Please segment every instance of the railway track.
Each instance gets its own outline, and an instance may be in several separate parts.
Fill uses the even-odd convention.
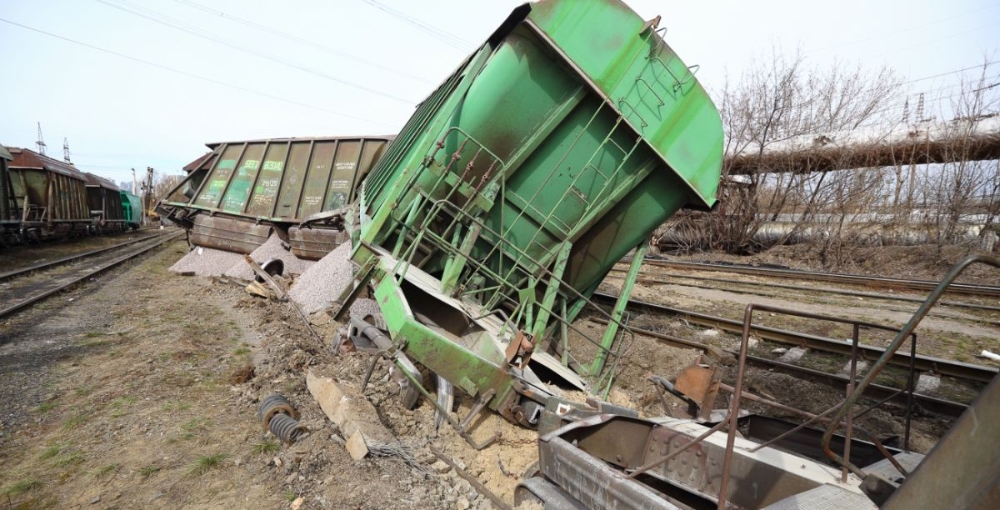
[[[851,352],[851,344],[844,341],[770,327],[754,325],[751,331],[758,338],[784,344],[799,346],[821,351],[836,353],[849,356]],[[972,381],[990,382],[999,371],[994,368],[928,356],[918,355],[914,359],[914,365],[917,371],[928,371]],[[742,334],[743,322],[702,313],[642,301],[630,300],[628,306],[634,311],[648,311],[682,318],[690,323],[738,334]],[[858,350],[865,359],[877,359],[885,351],[881,348],[867,345],[859,345]],[[908,368],[910,364],[910,354],[898,351],[890,359],[890,363]],[[618,296],[595,292],[592,299],[607,304],[613,304]]]
[[[766,358],[750,355],[747,359],[748,364],[765,370],[772,370],[788,374],[797,378],[827,385],[841,392],[845,391],[849,383],[849,378],[838,374],[833,374],[805,367]],[[946,416],[958,418],[967,408],[966,404],[914,392],[914,402],[920,405],[925,410]],[[633,332],[656,339],[671,346],[694,349],[709,353],[712,348],[709,344],[693,341],[640,328],[630,327]],[[907,404],[908,395],[905,390],[872,383],[865,391],[866,396],[875,400],[883,400],[903,405]],[[607,321],[603,319],[590,319],[595,322],[606,325]],[[737,357],[738,351],[725,351]]]
[[[162,234],[139,240],[135,240],[115,246],[78,255],[0,275],[3,279],[12,280],[5,284],[0,302],[0,319],[7,317],[83,281],[145,253],[166,243],[182,237],[184,231]],[[97,254],[106,254],[94,263],[88,263],[84,260]],[[77,265],[72,262],[82,262]]]
[[[769,282],[761,282],[676,274],[671,273],[655,275],[657,277],[640,276],[638,282],[649,284],[674,285],[697,288],[701,288],[779,297],[779,293],[771,293],[722,288],[716,285],[697,285],[687,281],[716,283],[756,288],[779,289],[797,292],[839,295],[867,299],[912,303],[919,304],[923,302],[924,298],[912,296],[894,295],[820,287],[780,284]],[[936,305],[988,312],[1000,312],[1000,306],[996,306],[974,303],[941,300]],[[613,272],[625,273],[625,270],[614,268]],[[935,315],[944,315],[939,313],[931,313]]]
[[[89,257],[95,256],[148,240],[164,235],[169,235],[170,232],[166,233],[162,233],[154,230],[154,234],[132,239],[112,246],[100,248],[59,258],[55,260],[45,262],[5,272],[0,274],[0,282],[6,281],[32,272],[46,269],[82,260]]]
[[[909,290],[919,292],[930,292],[937,286],[938,282],[927,280],[914,280],[895,278],[795,270],[764,267],[754,267],[737,265],[671,261],[652,259],[647,258],[644,263],[648,265],[695,271],[719,272],[779,278],[827,282],[897,290]],[[1000,297],[1000,286],[953,283],[948,290],[948,294],[987,297]]]

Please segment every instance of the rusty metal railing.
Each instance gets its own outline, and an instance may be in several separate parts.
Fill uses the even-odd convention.
[[[827,456],[845,466],[850,467],[849,460],[839,457],[829,446],[838,421],[843,418],[849,408],[859,401],[864,391],[883,370],[891,357],[897,352],[906,338],[910,336],[919,324],[946,291],[950,284],[966,269],[973,264],[982,263],[1000,268],[1000,258],[987,255],[974,255],[966,258],[954,266],[941,281],[903,328],[899,331],[894,339],[860,382],[848,395],[843,406],[834,415],[822,438],[822,447]]]
[[[719,495],[719,509],[726,508],[727,493],[741,399],[743,398],[743,383],[747,361],[749,342],[754,312],[759,311],[850,325],[852,329],[851,345],[852,344],[851,364],[847,395],[851,395],[855,391],[854,384],[857,377],[857,356],[861,327],[895,332],[900,330],[888,326],[770,306],[751,303],[746,307],[734,389],[728,417],[728,436]],[[849,459],[852,433],[856,429],[864,433],[880,452],[905,476],[906,472],[880,442],[875,434],[854,425],[853,403],[847,404],[845,395],[845,400],[821,414],[801,413],[812,421],[829,421],[828,430],[835,430],[844,424],[845,434],[844,459]],[[905,448],[908,448],[909,434],[912,410],[916,349],[916,336],[912,331],[904,337],[911,339],[910,367],[907,388],[909,397],[907,402]],[[840,462],[842,468],[841,481],[847,482],[848,470],[862,478],[865,472],[848,462]],[[825,414],[842,411],[832,418],[826,418]]]
[[[842,466],[842,480],[846,481],[848,470],[863,478],[864,472],[850,462],[851,433],[855,429],[864,433],[897,470],[907,477],[907,472],[880,443],[875,435],[854,425],[853,420],[884,402],[879,402],[857,416],[853,415],[853,408],[861,399],[865,390],[881,372],[908,338],[911,345],[909,376],[906,390],[908,394],[904,448],[908,450],[912,411],[917,337],[914,331],[921,321],[944,293],[949,285],[969,266],[975,263],[984,263],[1000,268],[1000,258],[984,255],[969,256],[954,266],[928,297],[906,325],[900,329],[874,324],[754,304],[748,304],[745,310],[735,385],[726,426],[728,434],[718,501],[718,509],[725,509],[738,419],[743,388],[753,314],[756,310],[853,325],[850,381],[844,400],[820,414],[811,416],[809,421],[798,428],[815,421],[824,421],[828,423],[821,442],[825,454]],[[856,378],[857,350],[861,327],[892,331],[896,331],[896,336],[858,384],[854,385]],[[842,425],[846,425],[845,448],[843,457],[832,451],[830,444],[834,433]]]

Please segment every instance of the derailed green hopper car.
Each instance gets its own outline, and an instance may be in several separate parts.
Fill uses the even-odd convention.
[[[717,110],[690,70],[661,38],[657,20],[643,21],[621,1],[548,0],[521,6],[421,105],[361,187],[352,259],[362,268],[354,294],[370,281],[391,338],[400,351],[512,420],[529,426],[550,390],[536,374],[540,370],[578,388],[599,393],[609,389],[620,349],[620,307],[608,315],[612,325],[601,338],[589,338],[588,347],[575,353],[568,342],[572,323],[612,266],[631,250],[637,249],[632,282],[652,231],[680,207],[712,208],[722,165],[722,126]],[[346,291],[341,302],[348,304],[354,296]]]

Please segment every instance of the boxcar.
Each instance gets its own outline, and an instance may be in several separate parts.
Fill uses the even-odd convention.
[[[90,226],[91,232],[96,234],[106,232],[124,231],[126,226],[119,187],[111,181],[91,173],[83,173],[87,179],[86,187],[89,211],[92,221]]]
[[[26,241],[34,241],[57,236],[84,234],[88,232],[92,221],[88,204],[86,176],[71,165],[23,148],[8,147],[12,158],[8,166],[9,176],[13,199],[11,203],[19,221],[19,235]]]

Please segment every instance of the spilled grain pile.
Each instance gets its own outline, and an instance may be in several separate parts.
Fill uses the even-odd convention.
[[[281,239],[276,234],[272,234],[266,242],[251,253],[250,257],[260,265],[271,259],[281,259],[284,263],[283,275],[302,274],[316,262],[297,258],[291,251],[285,249]],[[254,279],[254,274],[247,263],[241,257],[240,261],[232,266],[225,272],[225,276],[247,280]]]
[[[244,264],[242,254],[202,247],[194,247],[190,252],[170,267],[170,271],[181,273],[192,273],[198,276],[221,276],[238,262]]]
[[[351,253],[351,242],[343,244],[305,270],[297,280],[295,284],[289,292],[289,297],[297,303],[305,313],[314,313],[321,310],[337,297],[340,293],[354,279],[354,267],[349,258]]]
[[[327,255],[307,268],[297,279],[289,293],[289,297],[298,304],[305,313],[310,314],[324,310],[338,297],[346,286],[354,280],[354,264],[350,261],[351,247],[351,242],[346,242]],[[361,317],[380,311],[375,300],[364,298],[357,298],[351,307],[351,315]]]

